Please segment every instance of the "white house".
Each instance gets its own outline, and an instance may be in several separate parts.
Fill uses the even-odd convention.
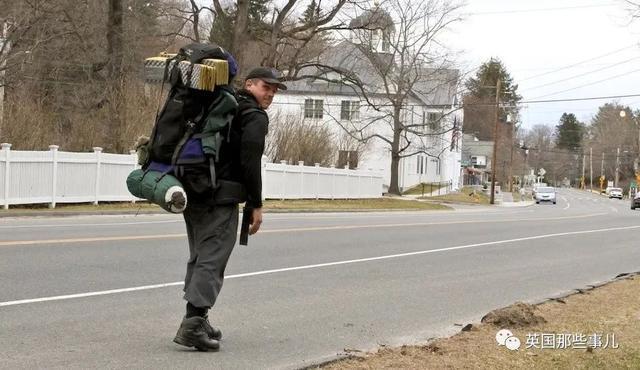
[[[371,60],[363,51],[372,48],[379,63],[393,63],[393,49],[389,42],[395,30],[390,16],[378,6],[350,22],[352,26],[367,22],[366,30],[353,31],[351,38],[328,48],[319,58],[319,64],[335,68],[309,67],[304,73],[318,78],[287,82],[288,89],[277,94],[269,112],[275,117],[290,115],[331,127],[338,136],[347,137],[347,131],[358,137],[372,137],[365,152],[353,159],[355,143],[346,141],[336,154],[337,164],[356,163],[358,168],[381,170],[384,175],[384,190],[389,187],[391,172],[391,145],[382,138],[392,138],[393,121],[390,115],[389,102],[380,73],[376,72]],[[459,107],[456,92],[459,81],[458,71],[453,69],[431,68],[426,66],[418,69],[422,75],[412,89],[402,109],[402,124],[411,128],[402,143],[408,147],[402,154],[407,156],[401,159],[399,165],[399,187],[405,190],[422,182],[451,182],[453,189],[457,188],[460,180],[461,146],[459,142],[462,122],[462,111]],[[364,93],[353,84],[339,79],[345,72],[354,74],[364,87]],[[365,97],[376,106],[384,109],[374,110]]]

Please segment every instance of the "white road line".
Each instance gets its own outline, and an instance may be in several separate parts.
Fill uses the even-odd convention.
[[[565,210],[566,210],[570,208],[570,205],[566,197],[562,196],[560,197],[568,204],[562,209]]]
[[[286,272],[360,263],[406,257],[458,250],[467,249],[526,241],[574,235],[578,235],[625,230],[640,229],[640,225],[632,226],[577,231],[547,234],[488,242],[434,249],[364,258],[316,264],[306,265],[284,268],[259,271],[226,276],[225,279],[232,279],[272,274]],[[183,285],[182,281],[168,283],[92,292],[28,299],[0,302],[0,307],[11,306],[52,301],[56,301],[129,292],[162,288]]]
[[[357,213],[359,218],[388,218],[391,216],[396,216],[419,215],[430,216],[434,215],[441,216],[445,215],[450,216],[465,214],[489,213],[511,214],[529,212],[524,210],[517,210],[506,212],[501,212],[496,209],[479,209],[473,210],[447,211],[443,210],[436,213],[429,211],[424,212],[420,211],[401,212],[389,211],[384,213],[378,212],[350,212],[347,214],[344,212],[338,214],[328,212],[324,215],[304,213],[298,213],[298,217],[287,216],[279,217],[280,214],[268,213],[264,216],[271,220],[298,220],[302,218],[306,220],[311,219],[334,219],[353,218],[353,214]],[[17,229],[40,228],[86,227],[109,226],[123,226],[153,224],[182,223],[182,219],[174,220],[150,221],[101,223],[67,224],[44,224],[22,225],[0,225],[0,229]]]
[[[121,226],[136,225],[159,224],[174,223],[183,222],[182,218],[177,220],[155,221],[124,222],[120,223],[96,223],[74,224],[45,224],[23,225],[0,225],[0,229],[4,229],[45,228],[68,227],[82,227],[105,226]]]
[[[352,230],[356,229],[413,227],[445,225],[468,224],[496,223],[540,221],[551,221],[556,220],[586,218],[604,215],[608,213],[595,213],[585,215],[542,218],[533,218],[482,220],[452,221],[407,223],[385,224],[342,225],[338,226],[326,226],[260,230],[261,234],[296,232],[326,231],[337,230]],[[161,234],[139,235],[77,238],[57,239],[25,240],[0,241],[0,247],[35,245],[62,244],[83,243],[114,241],[137,240],[172,239],[187,237],[185,233],[177,234]]]

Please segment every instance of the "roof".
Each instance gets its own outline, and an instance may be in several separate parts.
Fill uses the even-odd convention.
[[[374,8],[366,11],[361,15],[352,20],[349,24],[349,28],[360,28],[372,30],[377,29],[395,29],[394,23],[393,19],[390,14],[383,9],[376,5]]]
[[[376,71],[371,61],[360,46],[348,41],[344,41],[336,45],[330,47],[319,57],[318,64],[332,67],[354,75],[363,83],[365,90],[369,93],[384,93],[384,86],[382,78]],[[456,104],[456,88],[459,76],[458,70],[448,69],[422,68],[421,73],[421,78],[414,86],[413,96],[425,105],[432,106],[445,106]],[[345,83],[328,82],[323,80],[304,79],[296,81],[288,81],[286,93],[297,94],[332,94],[357,95],[355,87]],[[303,68],[298,75],[313,76],[331,76],[331,70],[323,70],[318,66]],[[376,63],[380,66],[390,65],[393,61],[391,55],[382,53],[375,53]]]

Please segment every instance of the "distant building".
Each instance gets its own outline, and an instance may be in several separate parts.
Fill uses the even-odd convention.
[[[489,181],[492,168],[492,164],[491,160],[493,151],[493,141],[480,141],[475,135],[469,134],[463,134],[462,141],[462,161],[463,185],[482,185]]]
[[[400,159],[398,180],[401,191],[424,182],[451,182],[454,189],[458,187],[460,174],[460,139],[463,110],[458,109],[457,88],[459,81],[459,72],[453,69],[433,69],[424,67],[421,72],[424,77],[415,85],[402,112],[403,123],[418,126],[419,135],[408,133],[411,145],[403,154],[416,153]],[[287,82],[288,89],[277,94],[270,109],[276,117],[284,114],[331,127],[337,137],[346,132],[345,128],[367,126],[368,133],[390,138],[392,134],[390,112],[378,111],[370,108],[365,100],[348,84],[309,79]],[[385,102],[382,79],[362,50],[359,40],[369,40],[380,63],[393,63],[389,42],[394,31],[393,21],[385,11],[377,7],[350,22],[355,26],[365,21],[370,27],[353,31],[349,40],[330,47],[319,57],[321,64],[342,68],[355,73],[364,84],[368,96],[378,104]],[[380,138],[372,138],[367,151],[359,158],[354,152],[353,143],[343,144],[336,154],[336,165],[378,170],[383,172],[385,180],[385,190],[389,186],[391,175],[391,156],[389,144]],[[303,74],[338,80],[338,73],[310,67]],[[423,136],[430,133],[434,136]]]

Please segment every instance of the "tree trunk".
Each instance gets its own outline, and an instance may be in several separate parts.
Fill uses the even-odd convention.
[[[391,161],[391,172],[390,185],[388,191],[389,194],[401,195],[399,187],[399,163],[400,157],[397,153],[392,150]]]
[[[124,49],[123,32],[124,33],[122,0],[109,0],[109,9],[107,29],[107,41],[108,73],[106,94],[110,103],[109,107],[111,123],[103,132],[104,142],[112,143],[115,150],[122,151],[120,143],[123,139],[125,126],[124,98],[123,58]]]
[[[107,31],[107,55],[109,63],[108,71],[109,75],[108,77],[113,81],[120,79],[122,73],[123,53],[123,15],[122,0],[109,0],[109,9]]]
[[[237,0],[237,7],[235,23],[231,48],[231,53],[235,58],[239,66],[243,66],[243,58],[242,51],[243,43],[248,26],[249,6],[249,0]]]
[[[389,188],[388,193],[397,195],[401,195],[399,184],[399,173],[400,151],[400,141],[401,131],[399,118],[400,116],[400,108],[394,108],[394,116],[393,114],[394,125],[393,140],[391,146],[391,169],[390,184]]]

